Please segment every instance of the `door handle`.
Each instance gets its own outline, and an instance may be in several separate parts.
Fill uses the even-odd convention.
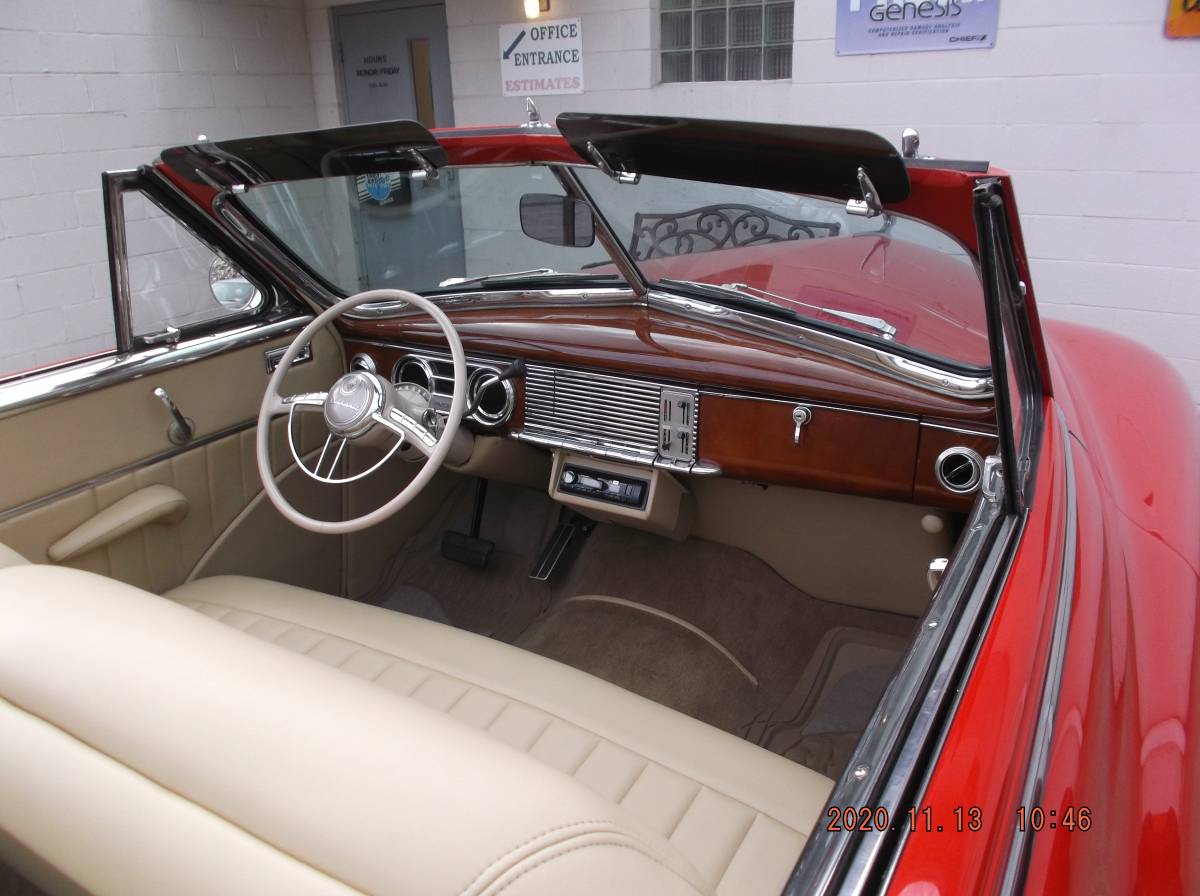
[[[138,338],[145,345],[149,346],[158,345],[175,345],[180,341],[181,335],[181,330],[172,326],[168,326],[160,332],[144,335]]]

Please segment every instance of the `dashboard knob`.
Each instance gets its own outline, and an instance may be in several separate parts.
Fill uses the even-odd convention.
[[[562,482],[568,485],[574,484],[577,478],[575,472],[571,470],[565,470],[562,475]]]

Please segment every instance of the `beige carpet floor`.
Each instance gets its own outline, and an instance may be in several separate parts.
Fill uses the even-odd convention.
[[[539,551],[558,519],[558,508],[544,493],[492,484],[489,490],[481,535],[497,543],[490,568],[480,571],[443,559],[437,551],[443,528],[466,530],[471,510],[471,488],[460,490],[427,529],[400,549],[384,585],[366,599],[389,608],[430,618],[502,640],[581,669],[837,777],[915,630],[915,618],[828,603],[801,592],[747,551],[695,538],[680,542],[609,524],[598,525],[565,575],[551,585],[527,578]],[[603,595],[623,602],[568,600],[581,595]]]

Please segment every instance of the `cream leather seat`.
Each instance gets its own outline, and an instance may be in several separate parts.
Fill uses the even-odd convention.
[[[778,894],[822,808],[833,782],[782,758],[569,667],[444,625],[271,582],[229,577],[192,582],[159,599],[118,583],[67,570],[15,566],[0,571],[0,780],[15,800],[0,800],[0,847],[31,873],[63,875],[93,892],[480,892]],[[136,856],[139,887],[122,877],[122,858]],[[304,659],[230,631],[230,626],[308,658]],[[224,624],[217,626],[173,602]]]

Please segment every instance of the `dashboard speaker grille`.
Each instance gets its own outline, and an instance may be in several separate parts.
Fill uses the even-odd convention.
[[[613,376],[529,364],[527,372],[525,402],[525,429],[530,433],[627,449],[653,457],[658,454],[664,389],[658,384]]]

